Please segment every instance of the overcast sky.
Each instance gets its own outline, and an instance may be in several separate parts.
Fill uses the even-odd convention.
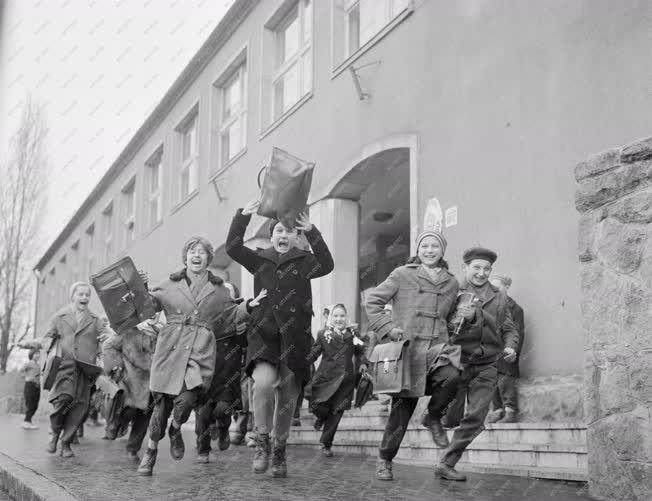
[[[45,107],[47,124],[50,130],[47,148],[52,170],[41,244],[43,251],[61,230],[223,16],[234,0],[6,0],[0,56],[0,117],[0,155],[6,155],[7,140],[16,126],[22,103],[28,93]]]

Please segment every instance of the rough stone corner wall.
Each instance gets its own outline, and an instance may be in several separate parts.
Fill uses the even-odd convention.
[[[601,153],[577,165],[574,175],[579,184],[576,193],[576,207],[581,214],[578,246],[582,294],[583,329],[585,336],[585,416],[587,423],[588,467],[590,495],[599,499],[632,500],[652,500],[652,137],[625,146]]]

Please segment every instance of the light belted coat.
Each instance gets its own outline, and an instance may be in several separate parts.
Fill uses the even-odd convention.
[[[369,320],[369,327],[375,334],[370,342],[369,354],[376,344],[390,341],[388,334],[395,326],[404,330],[403,339],[409,339],[410,343],[406,349],[410,358],[411,370],[410,390],[401,393],[400,397],[420,397],[427,394],[426,389],[427,374],[431,357],[427,355],[428,349],[438,344],[447,342],[448,338],[447,320],[454,307],[459,287],[457,280],[448,270],[442,268],[434,279],[420,264],[415,263],[401,266],[392,271],[387,279],[370,292],[366,304],[366,310]],[[391,317],[384,311],[384,306],[392,302],[392,313]]]
[[[76,359],[89,364],[96,364],[96,360],[100,350],[98,338],[99,334],[105,330],[100,318],[88,309],[80,325],[78,325],[72,307],[68,306],[56,312],[51,319],[48,330],[41,343],[47,349],[50,345],[52,338],[58,336],[62,354],[62,360],[57,373],[54,385],[48,394],[48,401],[52,401],[62,394],[67,394],[80,402],[89,403],[91,382],[81,371],[75,361]]]
[[[223,284],[222,279],[209,273],[209,280],[195,299],[187,283],[185,270],[182,270],[152,289],[151,294],[158,310],[165,311],[167,322],[159,333],[153,358],[150,377],[150,389],[154,392],[172,395],[179,395],[185,385],[187,391],[199,387],[208,390],[214,374],[216,357],[216,337],[222,337],[236,330],[238,305],[233,301],[228,290]]]

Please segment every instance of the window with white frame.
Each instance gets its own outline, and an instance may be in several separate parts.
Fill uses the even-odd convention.
[[[242,62],[221,87],[220,126],[219,130],[221,166],[224,166],[243,150],[246,145],[246,118],[247,108],[246,87],[247,83],[246,62]]]
[[[272,114],[274,120],[278,119],[312,89],[312,31],[313,25],[312,0],[300,0],[295,3],[278,23],[272,28],[274,40],[274,69],[272,75]]]
[[[103,261],[105,265],[110,263],[114,255],[114,249],[113,251],[114,244],[113,237],[114,233],[113,224],[113,203],[110,203],[103,212],[104,244]]]
[[[198,188],[198,159],[197,128],[198,116],[196,106],[194,110],[177,128],[180,154],[178,170],[178,190],[177,201],[181,202],[191,194]]]
[[[85,255],[86,259],[85,266],[85,273],[86,277],[90,277],[94,272],[94,253],[95,247],[94,243],[95,239],[95,224],[93,223],[86,229],[85,236],[86,243],[85,244]]]
[[[336,65],[356,53],[394,21],[401,16],[406,17],[407,14],[413,10],[412,0],[333,0],[333,7],[334,11],[332,29],[333,52]]]
[[[135,210],[136,206],[135,201],[135,176],[122,188],[122,216],[123,238],[123,248],[127,248],[135,239]]]
[[[147,196],[148,200],[147,211],[147,216],[148,226],[150,229],[157,225],[162,219],[162,169],[163,149],[159,148],[151,158],[146,162],[147,170],[147,179],[148,191]]]

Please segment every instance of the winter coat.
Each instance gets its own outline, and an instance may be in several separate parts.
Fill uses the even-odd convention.
[[[62,360],[56,375],[55,382],[48,395],[50,403],[62,394],[67,394],[77,401],[88,405],[90,401],[90,389],[92,382],[79,368],[75,360],[95,365],[100,350],[98,337],[105,329],[100,318],[89,310],[79,326],[71,306],[67,306],[54,314],[50,321],[49,328],[41,343],[47,348],[49,348],[52,337],[60,336],[58,341],[62,355]]]
[[[215,276],[209,272],[209,280],[195,299],[190,291],[185,270],[172,274],[169,279],[152,289],[151,295],[155,301],[157,309],[165,312],[167,322],[158,335],[155,352],[153,356],[150,379],[150,389],[154,392],[172,395],[179,395],[184,387],[188,390],[200,387],[208,391],[214,374],[216,357],[216,336],[221,337],[236,331],[237,305],[232,299],[221,278]]]
[[[105,371],[108,376],[115,367],[121,368],[121,376],[118,381],[120,386],[124,391],[125,400],[124,406],[146,410],[149,404],[150,394],[150,371],[157,338],[134,327],[120,334],[115,333],[105,341],[102,348],[103,354],[103,362]]]
[[[506,374],[516,377],[520,376],[519,364],[520,354],[521,353],[524,340],[524,310],[509,296],[507,296],[507,302],[514,325],[519,335],[519,339],[517,353],[517,357],[515,361],[511,363],[507,362],[502,358],[497,361],[497,368],[499,373]]]
[[[314,227],[305,235],[314,253],[294,248],[280,255],[275,249],[252,250],[244,246],[244,235],[251,216],[244,216],[240,208],[234,217],[227,237],[226,250],[228,255],[254,275],[254,292],[256,296],[264,287],[269,294],[252,313],[252,324],[247,337],[248,342],[246,368],[248,375],[252,372],[256,361],[263,360],[278,366],[282,358],[299,381],[306,382],[309,377],[309,366],[307,359],[312,343],[311,324],[313,313],[312,297],[310,280],[327,275],[334,267],[332,256],[319,231]]]
[[[368,353],[372,351],[376,344],[390,341],[388,334],[395,326],[404,330],[403,339],[411,340],[406,349],[411,365],[410,389],[402,392],[399,396],[413,398],[431,394],[426,388],[427,376],[431,361],[428,350],[448,341],[448,318],[454,308],[459,286],[455,277],[447,270],[442,268],[434,279],[420,264],[413,263],[398,267],[392,271],[388,278],[369,293],[366,304],[366,310],[369,321],[369,327],[375,333],[371,341]],[[383,307],[392,301],[392,315],[387,315]]]
[[[508,303],[506,295],[488,282],[480,290],[467,283],[462,283],[460,290],[474,293],[477,297],[485,296],[476,305],[476,314],[474,320],[469,323],[465,322],[454,342],[460,345],[462,350],[462,359],[464,363],[476,365],[494,363],[505,347],[510,347],[518,353],[519,345],[519,334],[514,325]]]
[[[348,328],[344,329],[341,334],[331,328],[326,328],[319,331],[315,340],[308,361],[313,362],[320,356],[322,357],[320,364],[311,380],[312,388],[311,405],[324,403],[331,400],[334,412],[350,409],[355,386],[356,366],[364,362],[363,345],[354,343],[355,335],[352,329]],[[354,365],[354,357],[358,363]]]

